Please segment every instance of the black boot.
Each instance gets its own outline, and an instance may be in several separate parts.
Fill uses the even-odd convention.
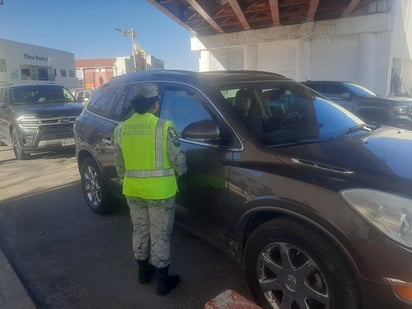
[[[180,280],[180,276],[176,275],[170,276],[168,274],[168,270],[169,266],[167,266],[163,268],[156,268],[158,282],[157,283],[157,293],[161,295],[165,295],[167,294],[179,284]]]
[[[154,270],[153,266],[149,264],[148,259],[144,260],[138,260],[138,279],[139,283],[144,284],[148,283],[150,280],[153,274],[153,270]]]

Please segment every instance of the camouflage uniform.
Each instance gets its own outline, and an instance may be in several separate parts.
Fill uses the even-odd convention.
[[[131,220],[133,225],[133,249],[136,260],[150,259],[150,264],[158,268],[167,267],[170,263],[170,242],[174,219],[175,201],[175,197],[161,200],[150,200],[134,197],[126,196],[130,211]],[[180,150],[180,145],[175,128],[171,125],[168,130],[168,151],[169,159],[175,170],[175,174],[179,176],[187,172],[186,159],[184,153]],[[125,172],[125,167],[121,147],[115,137],[115,157],[116,167],[119,177],[123,179]]]

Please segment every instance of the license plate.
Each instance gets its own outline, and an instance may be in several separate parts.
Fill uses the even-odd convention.
[[[66,139],[62,139],[61,144],[62,142],[62,146],[69,146],[74,145],[74,138],[64,138]]]

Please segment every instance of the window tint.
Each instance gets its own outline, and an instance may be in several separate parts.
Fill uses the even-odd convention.
[[[349,91],[343,87],[343,86],[339,84],[329,83],[309,83],[308,86],[330,98],[341,98],[345,96],[343,95]]]
[[[360,85],[352,83],[345,83],[346,88],[347,87],[358,96],[365,97],[375,97],[376,95],[375,93],[368,89]]]
[[[118,121],[122,121],[129,117],[133,111],[132,108],[131,104],[131,100],[136,96],[138,87],[140,90],[140,85],[143,83],[135,83],[126,86],[122,86],[122,89],[118,92],[120,92],[118,103],[116,105],[113,116],[113,119]],[[153,84],[152,81],[151,84]]]
[[[87,106],[88,110],[94,113],[104,117],[110,118],[112,109],[114,105],[118,96],[121,92],[121,86],[116,86],[112,87],[103,87],[95,91],[91,101]]]
[[[359,119],[350,113],[345,109],[336,104],[330,102],[322,99],[318,98],[314,101],[317,119],[320,129],[318,138],[321,139],[333,137],[340,134],[345,131],[349,128],[358,124]]]
[[[348,128],[359,123],[359,119],[339,106],[318,97],[314,92],[298,83],[290,81],[280,81],[280,82],[246,83],[220,85],[220,93],[232,109],[237,118],[264,144],[268,146],[274,146],[311,140],[315,140],[334,137]],[[333,125],[340,122],[341,126]]]
[[[183,88],[167,87],[164,92],[162,102],[160,118],[173,121],[176,127],[179,137],[185,127],[191,123],[203,120],[212,120],[213,118],[207,110],[203,106],[201,102],[202,101],[201,97],[197,95],[191,90]]]
[[[10,95],[10,104],[39,104],[52,103],[73,102],[75,101],[74,97],[70,93],[70,92],[63,87],[51,85],[28,85],[26,86],[17,86],[11,87],[9,91]]]

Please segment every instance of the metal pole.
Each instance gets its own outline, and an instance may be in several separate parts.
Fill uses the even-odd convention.
[[[133,66],[133,70],[136,71],[136,65],[135,52],[134,43],[134,39],[137,35],[135,30],[132,28],[129,29],[131,30],[125,30],[117,28],[113,29],[120,32],[121,32],[123,36],[125,36],[131,38],[132,46],[132,56]]]
[[[405,54],[407,50],[407,45],[408,41],[406,36],[408,32],[409,18],[409,13],[410,1],[408,0],[406,3],[405,22],[404,20],[403,30],[405,34],[403,39],[402,42],[401,59],[400,78],[400,92],[402,92],[402,87],[403,87],[406,93],[409,94],[409,92],[405,85],[403,85],[404,75],[405,55]],[[402,10],[401,13],[402,15]]]
[[[131,36],[132,46],[133,67],[134,71],[138,71],[136,69],[136,62],[135,53],[134,38],[136,35],[136,34],[132,27],[130,31]]]

